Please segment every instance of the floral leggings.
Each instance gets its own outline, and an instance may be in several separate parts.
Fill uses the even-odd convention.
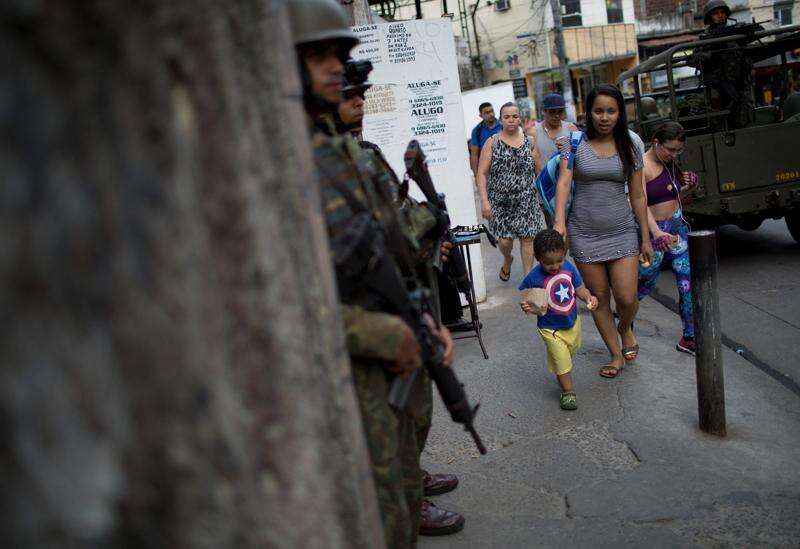
[[[679,312],[683,325],[683,337],[694,337],[694,329],[693,324],[689,257],[687,236],[688,232],[688,226],[682,217],[682,210],[678,207],[671,219],[656,222],[660,229],[670,234],[679,236],[678,246],[665,253],[654,249],[653,261],[649,267],[643,267],[640,263],[638,275],[638,299],[640,300],[651,293],[656,284],[663,260],[669,261],[676,280],[679,297]]]

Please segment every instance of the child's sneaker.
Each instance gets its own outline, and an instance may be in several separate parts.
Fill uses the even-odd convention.
[[[682,337],[676,346],[676,350],[695,356],[696,354],[696,345],[694,339],[690,338]]]
[[[560,394],[560,405],[561,409],[566,410],[577,410],[577,405],[576,394],[573,392],[566,392]]]

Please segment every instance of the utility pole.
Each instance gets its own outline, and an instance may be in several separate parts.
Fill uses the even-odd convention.
[[[466,41],[467,45],[471,76],[472,76],[471,83],[472,87],[481,87],[477,85],[476,67],[473,58],[473,51],[470,37],[469,24],[467,17],[467,11],[466,0],[458,0],[459,20],[462,35]]]
[[[476,3],[472,5],[471,14],[471,19],[475,41],[477,64],[479,71],[478,87],[483,87],[485,84],[485,75],[481,55],[479,42],[480,40],[477,30],[476,23],[476,13],[480,3],[480,0],[476,0]]]
[[[563,94],[565,101],[568,120],[575,121],[576,114],[572,90],[571,79],[566,56],[564,43],[560,0],[550,0],[554,26],[554,38],[556,53],[558,59],[560,76],[561,76]]]

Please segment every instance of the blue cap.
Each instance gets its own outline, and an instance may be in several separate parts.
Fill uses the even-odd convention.
[[[547,94],[543,99],[543,110],[561,109],[565,109],[565,102],[563,97],[559,94],[555,93]]]

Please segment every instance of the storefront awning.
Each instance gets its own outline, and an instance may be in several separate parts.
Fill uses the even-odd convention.
[[[684,34],[680,35],[658,38],[654,38],[646,40],[640,40],[637,44],[641,47],[652,48],[656,47],[673,45],[696,40],[698,37],[694,34]]]
[[[579,63],[569,63],[567,67],[571,70],[590,67],[598,64],[609,63],[619,60],[633,58],[636,56],[636,52],[628,52],[618,55],[610,56],[583,61]],[[527,70],[526,73],[539,75],[539,74],[552,71],[557,75],[559,74],[559,68],[557,64],[552,67],[537,67]]]

